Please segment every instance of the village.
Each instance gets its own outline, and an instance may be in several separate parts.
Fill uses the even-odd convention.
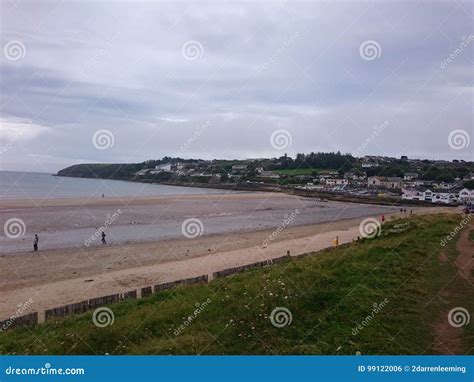
[[[401,200],[452,205],[471,205],[474,200],[474,174],[472,162],[456,161],[435,161],[412,159],[403,156],[399,159],[376,156],[367,156],[360,158],[352,158],[351,164],[345,164],[338,169],[316,168],[301,165],[294,168],[288,168],[288,157],[269,159],[251,159],[239,161],[211,160],[183,160],[164,157],[163,162],[152,166],[156,161],[145,162],[145,167],[134,173],[134,179],[169,183],[180,182],[197,184],[220,185],[244,184],[251,185],[278,185],[294,189],[340,195],[358,196],[372,198],[382,197]],[[426,176],[434,169],[441,170],[437,173]],[[396,173],[398,176],[390,176],[383,173]]]

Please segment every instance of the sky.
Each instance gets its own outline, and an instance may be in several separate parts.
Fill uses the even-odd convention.
[[[170,156],[209,159],[217,158],[236,159],[271,157],[321,151],[339,151],[359,156],[370,155],[406,156],[415,158],[474,160],[473,87],[474,39],[474,2],[454,0],[446,1],[299,2],[287,1],[234,2],[94,1],[29,1],[10,0],[1,2],[0,103],[0,170],[52,172],[76,163],[130,163]]]

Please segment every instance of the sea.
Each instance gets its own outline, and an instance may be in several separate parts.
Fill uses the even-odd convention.
[[[24,198],[28,199],[45,198],[102,197],[103,194],[106,197],[147,196],[213,194],[227,192],[223,190],[204,188],[173,186],[157,184],[151,184],[114,180],[60,177],[47,173],[0,171],[0,198]]]

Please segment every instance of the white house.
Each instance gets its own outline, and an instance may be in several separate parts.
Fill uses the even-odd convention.
[[[429,189],[419,188],[404,188],[402,191],[402,200],[414,200],[425,201],[435,203],[444,203],[448,204],[457,202],[459,197],[456,193],[447,191],[433,191]]]
[[[258,173],[257,177],[265,178],[278,179],[280,178],[279,174],[274,173],[271,171],[267,171],[263,170]]]
[[[155,170],[158,172],[166,172],[164,171],[170,172],[172,167],[172,164],[170,163],[165,163],[167,164],[162,164],[155,166]]]
[[[134,174],[137,176],[143,176],[151,170],[149,169],[143,169],[138,171]]]
[[[465,203],[470,203],[474,202],[474,190],[470,190],[470,189],[465,188],[459,191],[459,200]]]
[[[402,199],[407,200],[414,200],[425,201],[425,189],[417,188],[403,188],[402,191]]]
[[[350,182],[349,181],[348,179],[330,178],[329,179],[325,179],[325,184],[328,186],[333,186],[346,185]]]
[[[414,172],[408,172],[404,174],[404,180],[406,181],[410,181],[414,180],[418,178],[418,173]]]

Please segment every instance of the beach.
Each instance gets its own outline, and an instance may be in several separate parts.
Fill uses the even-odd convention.
[[[128,198],[104,198],[86,199],[74,198],[39,200],[1,200],[0,211],[6,219],[16,217],[24,220],[27,234],[19,240],[2,237],[2,253],[0,257],[0,318],[6,318],[14,314],[18,305],[32,299],[30,310],[42,313],[46,309],[91,298],[123,292],[164,282],[200,275],[285,255],[289,251],[292,256],[333,246],[334,237],[339,236],[339,244],[350,242],[360,236],[359,226],[363,218],[400,215],[399,207],[364,205],[326,201],[282,194],[257,192],[208,195],[195,195]],[[92,240],[89,246],[85,244],[104,223],[108,213],[109,218],[120,209],[120,215],[106,228],[108,245],[100,245],[100,239]],[[182,230],[187,219],[199,219],[198,232],[191,235]],[[38,231],[40,236],[40,251],[31,251],[32,234]],[[440,208],[417,208],[414,212],[437,212]],[[14,243],[3,246],[9,240]]]

